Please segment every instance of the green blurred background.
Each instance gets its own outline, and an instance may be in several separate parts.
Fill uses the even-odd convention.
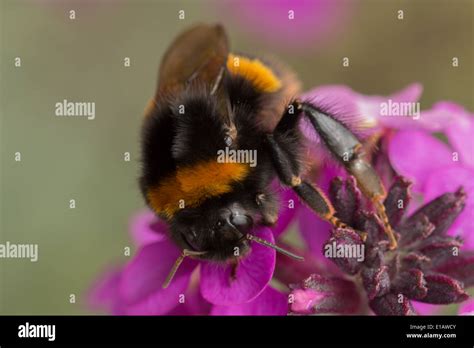
[[[415,81],[421,82],[425,89],[421,102],[422,108],[428,108],[437,100],[452,100],[473,111],[473,1],[452,0],[440,1],[345,1],[340,3],[347,12],[345,19],[328,32],[326,40],[309,41],[306,49],[272,45],[252,33],[235,11],[226,10],[226,6],[236,6],[225,1],[39,1],[1,1],[1,133],[0,242],[39,244],[39,259],[36,263],[19,259],[0,259],[0,314],[85,314],[84,296],[93,281],[107,265],[128,260],[123,248],[132,245],[128,235],[129,217],[144,207],[137,185],[139,162],[139,131],[144,107],[153,93],[159,60],[165,49],[178,32],[196,22],[220,22],[226,24],[233,48],[250,53],[272,53],[288,63],[301,76],[305,89],[324,84],[345,84],[364,94],[390,94]],[[90,121],[81,117],[56,117],[54,104],[63,100],[96,102],[96,120]],[[350,57],[350,68],[342,68],[342,57]],[[14,68],[14,57],[21,57],[22,68]],[[452,68],[451,59],[459,56],[460,67]],[[124,68],[123,59],[130,56],[132,67]],[[404,9],[405,20],[397,20],[398,9]],[[14,162],[14,152],[21,152],[22,162]],[[131,152],[131,162],[123,161],[124,152]],[[76,10],[76,20],[68,19],[70,9]],[[178,11],[185,9],[185,20],[178,20]],[[76,199],[76,209],[69,209],[69,199]],[[76,294],[76,303],[69,303],[70,294]]]

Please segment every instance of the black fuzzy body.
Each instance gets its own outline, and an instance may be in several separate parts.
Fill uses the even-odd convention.
[[[258,91],[251,82],[240,76],[226,74],[222,82],[225,95],[231,108],[236,131],[236,136],[230,148],[244,150],[255,150],[257,154],[257,166],[250,168],[249,174],[244,180],[233,183],[231,192],[207,200],[197,207],[184,208],[178,211],[171,219],[166,219],[170,227],[170,236],[181,248],[208,252],[203,258],[221,261],[228,260],[236,256],[236,247],[239,255],[243,255],[250,249],[247,239],[236,240],[222,237],[216,223],[223,208],[232,207],[251,217],[253,226],[275,224],[278,213],[278,202],[270,184],[276,175],[268,142],[269,136],[276,140],[291,161],[296,172],[300,171],[301,136],[298,128],[297,115],[290,125],[269,130],[262,127],[262,117],[269,117],[268,110],[277,109],[274,104],[280,102],[278,93],[263,93]],[[193,83],[176,92],[171,91],[160,97],[161,101],[147,117],[142,130],[142,174],[140,180],[140,186],[146,201],[148,189],[157,184],[183,166],[191,166],[202,161],[216,159],[218,150],[226,148],[226,125],[225,120],[219,109],[223,96],[213,95],[207,86],[197,83]],[[273,123],[277,124],[282,115],[275,113]],[[179,112],[183,105],[184,113]]]

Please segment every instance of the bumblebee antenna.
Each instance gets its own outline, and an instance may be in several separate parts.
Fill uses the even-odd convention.
[[[162,286],[163,289],[167,288],[171,282],[175,275],[178,269],[186,256],[199,256],[207,253],[208,252],[191,251],[193,250],[184,249],[181,254],[177,259],[174,264],[165,280]]]
[[[303,261],[305,259],[304,258],[298,255],[292,253],[280,247],[265,240],[249,234],[248,235],[247,233],[246,238],[251,241],[254,241],[260,244],[271,248],[275,250],[280,253],[299,261]]]

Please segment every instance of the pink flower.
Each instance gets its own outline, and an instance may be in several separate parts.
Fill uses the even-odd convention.
[[[245,0],[241,1],[225,1],[220,8],[224,14],[232,13],[230,20],[238,23],[238,28],[242,28],[250,35],[260,37],[260,40],[268,43],[277,48],[286,48],[306,50],[313,47],[318,47],[317,42],[328,41],[336,35],[348,23],[347,14],[352,11],[349,3],[338,0]]]
[[[213,315],[286,315],[288,311],[288,296],[268,286],[267,286],[259,296],[252,301],[243,304],[226,306],[218,305],[213,306],[210,314]]]
[[[131,261],[124,266],[111,269],[102,276],[92,290],[89,299],[90,304],[95,308],[122,315],[149,315],[214,314],[220,315],[229,314],[282,315],[287,313],[287,302],[286,295],[269,287],[268,284],[272,278],[275,265],[275,250],[256,243],[252,244],[252,251],[240,261],[234,278],[231,277],[231,265],[202,261],[186,258],[181,265],[169,286],[165,290],[162,286],[175,261],[182,251],[167,237],[167,226],[150,212],[145,212],[135,217],[131,224],[132,238],[138,247],[138,251]],[[291,210],[283,212],[274,230],[277,235],[283,231],[291,219]],[[274,235],[271,229],[263,226],[252,233],[257,236],[274,244]]]
[[[423,111],[416,117],[405,117],[382,113],[381,105],[392,103],[417,103],[422,90],[420,84],[413,84],[402,91],[388,97],[361,95],[344,86],[323,86],[308,93],[304,97],[332,112],[339,117],[363,138],[372,135],[380,136],[378,144],[380,150],[374,154],[373,163],[388,188],[397,174],[406,176],[413,181],[414,201],[407,209],[411,212],[447,192],[456,192],[462,185],[464,210],[454,214],[457,204],[452,205],[453,209],[443,208],[436,217],[437,224],[445,224],[447,235],[461,236],[464,240],[463,250],[472,250],[473,226],[472,202],[474,197],[472,177],[473,159],[472,149],[473,119],[471,114],[459,106],[448,102],[437,103],[431,110]],[[331,228],[329,224],[315,217],[309,209],[302,207],[298,212],[299,227],[307,246],[317,261],[316,273],[320,273],[321,265],[327,269],[331,266],[329,260],[322,256],[323,244],[329,239]],[[460,290],[463,283],[467,287],[474,285],[474,258],[468,253],[463,253],[437,266],[434,271],[445,275],[438,278],[428,275],[425,281],[442,283],[451,286],[454,294],[459,290],[459,299],[467,298]],[[345,171],[331,163],[334,162],[326,159],[320,163],[316,183],[335,200],[338,194],[330,188],[329,182],[336,176],[348,177]],[[307,283],[308,278],[299,289],[297,286],[292,294],[302,303],[310,304],[313,313],[320,313],[323,302],[313,296],[315,289],[325,281]],[[411,304],[419,314],[429,314],[441,309],[437,305],[417,302],[412,300]],[[383,301],[373,302],[373,309],[381,313],[385,312],[390,304],[390,296]],[[314,143],[319,141],[311,127],[303,127],[308,138]],[[445,132],[449,144],[443,143],[430,134],[433,132]],[[373,290],[379,292],[384,288],[380,286],[370,288],[371,281],[367,282],[369,297]],[[451,240],[451,247],[463,245],[450,237],[444,237],[446,241]],[[407,307],[395,313],[408,313],[412,311],[407,301]],[[442,250],[442,243],[436,243],[429,248]],[[333,269],[329,272],[341,280],[341,275]],[[326,156],[318,148],[316,158]],[[352,197],[350,201],[355,202],[360,199],[360,194]],[[292,310],[299,312],[302,307],[292,306]],[[338,214],[344,214],[344,210],[337,206]],[[424,302],[433,301],[425,297]],[[384,272],[374,272],[382,276]],[[391,163],[395,168],[395,172],[391,167]],[[431,253],[427,248],[424,252]]]
[[[382,113],[383,108],[395,103],[416,103],[420,97],[423,88],[418,84],[412,84],[403,90],[387,97],[362,95],[345,86],[325,86],[319,87],[305,94],[305,98],[329,111],[342,120],[362,138],[374,135],[380,136],[378,145],[380,150],[375,154],[374,165],[387,186],[397,173],[407,177],[413,182],[414,199],[408,211],[412,212],[421,205],[447,192],[454,192],[462,185],[467,196],[465,208],[448,231],[448,235],[458,235],[463,237],[465,250],[473,248],[473,201],[474,197],[472,177],[473,171],[472,133],[474,134],[472,114],[454,103],[442,102],[435,104],[431,110],[420,111],[419,115],[400,116],[390,113]],[[323,245],[330,235],[331,225],[315,217],[309,209],[304,207],[298,211],[298,221],[300,230],[309,250],[313,253],[318,263],[330,267],[330,261],[322,255]],[[330,196],[329,181],[336,176],[347,177],[345,171],[340,167],[332,165],[332,160],[319,147],[314,156],[323,159],[315,182]],[[417,312],[428,314],[440,308],[434,305],[422,304],[412,301]],[[457,258],[458,264],[447,266],[465,270],[472,268],[472,259]],[[310,141],[316,144],[320,141],[309,124],[304,124],[303,130]],[[445,132],[450,144],[445,144],[430,134],[433,132]],[[453,161],[453,153],[458,156],[458,161]],[[389,159],[396,171],[391,170]]]
[[[344,85],[327,85],[315,88],[304,94],[302,99],[308,100],[330,112],[346,124],[362,138],[393,128],[409,129],[413,127],[424,127],[433,128],[433,123],[423,118],[422,122],[409,117],[391,117],[387,115],[382,115],[381,106],[385,103],[417,103],[422,93],[422,85],[415,83],[406,87],[402,90],[394,93],[389,96],[367,96],[359,93]],[[312,147],[312,157],[321,159],[320,168],[316,183],[320,187],[328,194],[330,181],[336,176],[345,177],[346,173],[344,169],[338,165],[328,156],[312,126],[303,118],[302,130]],[[323,244],[328,238],[331,227],[329,223],[314,217],[314,212],[303,206],[298,212],[298,222],[300,230],[308,248],[319,255]],[[431,118],[441,125],[443,117],[436,115]],[[320,262],[329,263],[326,258],[320,257]],[[313,233],[316,229],[320,233]]]
[[[131,223],[132,238],[138,248],[136,255],[124,266],[111,269],[96,283],[89,300],[93,306],[115,314],[220,315],[284,315],[289,311],[296,314],[317,314],[321,313],[398,315],[431,313],[439,309],[439,304],[458,303],[469,298],[463,288],[474,285],[473,255],[472,215],[474,192],[472,181],[474,166],[472,148],[473,116],[461,107],[449,102],[438,103],[430,110],[422,111],[415,117],[400,116],[390,109],[390,103],[417,103],[422,90],[420,84],[414,84],[390,96],[364,96],[344,86],[322,86],[303,96],[341,119],[363,139],[376,139],[379,150],[368,157],[390,190],[385,205],[391,223],[399,237],[399,249],[389,251],[380,222],[352,178],[326,154],[312,128],[304,123],[301,128],[310,141],[310,156],[315,168],[311,178],[325,191],[335,207],[338,217],[351,228],[334,230],[301,203],[291,189],[282,190],[280,216],[275,228],[260,227],[252,233],[272,243],[285,232],[292,221],[296,220],[307,250],[294,250],[295,254],[305,255],[305,262],[299,262],[277,254],[272,249],[253,243],[251,252],[241,261],[233,280],[230,265],[186,258],[167,289],[161,287],[180,251],[168,238],[167,226],[150,212],[138,215]],[[364,261],[356,262],[350,258],[330,259],[323,256],[323,246],[328,242],[346,245],[364,244],[367,252]],[[289,294],[276,290],[269,285],[272,278],[289,287]],[[369,233],[365,244],[353,228]],[[450,253],[453,247],[463,248],[459,256],[453,257]],[[467,302],[460,307],[460,313],[473,311]],[[444,142],[434,136],[433,132],[444,133],[448,141]],[[401,198],[405,204],[402,208],[397,205]]]
[[[467,301],[460,306],[459,314],[464,315],[474,315],[474,299],[470,299],[472,300]]]
[[[388,153],[390,161],[397,172],[409,178],[413,183],[413,191],[417,198],[409,210],[415,210],[423,201],[427,201],[447,191],[452,191],[462,186],[467,195],[466,206],[464,210],[451,227],[447,234],[453,236],[460,236],[464,239],[463,250],[472,249],[474,245],[473,223],[474,195],[474,185],[472,179],[474,175],[474,167],[472,134],[474,133],[473,115],[460,106],[450,102],[438,102],[432,108],[421,113],[421,120],[436,120],[432,127],[407,129],[398,132],[390,139]],[[432,314],[437,308],[428,305],[415,303],[415,308],[420,312],[426,314]],[[447,139],[447,143],[440,140],[433,135],[432,131],[443,132]]]
[[[311,276],[291,286],[293,299],[291,311],[298,314],[338,313],[342,314],[367,313],[369,309],[378,315],[412,315],[416,313],[412,306],[412,300],[437,305],[463,302],[469,298],[463,287],[474,285],[473,258],[469,253],[454,254],[451,250],[462,245],[460,240],[445,235],[451,223],[458,217],[464,206],[466,197],[462,189],[452,193],[446,193],[427,203],[414,213],[405,217],[407,204],[400,208],[399,201],[410,202],[410,183],[401,177],[392,184],[384,204],[390,223],[398,233],[398,248],[390,251],[383,226],[357,187],[354,178],[350,177],[346,180],[336,178],[331,182],[330,197],[340,220],[352,228],[333,228],[330,237],[318,254],[324,253],[341,271],[328,277],[315,268]],[[343,250],[360,250],[359,255],[345,256],[336,254],[335,248]],[[354,229],[367,233],[367,238],[364,243],[361,237]],[[359,299],[366,297],[365,302]],[[365,305],[360,303],[368,303],[369,308]],[[313,233],[320,232],[313,229]]]
[[[449,143],[443,142],[427,131],[421,130],[404,130],[395,134],[389,143],[389,158],[395,170],[400,174],[410,179],[414,184],[413,189],[418,196],[419,200],[428,201],[446,191],[453,191],[462,186],[467,194],[466,207],[449,231],[448,235],[461,236],[464,240],[464,249],[474,249],[474,233],[472,233],[474,225],[474,157],[473,144],[474,124],[472,115],[459,106],[448,102],[439,102],[432,109],[425,112],[429,117],[450,120],[444,131]]]

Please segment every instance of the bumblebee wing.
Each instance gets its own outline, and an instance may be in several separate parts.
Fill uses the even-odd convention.
[[[221,25],[212,25],[200,24],[184,32],[178,36],[168,49],[164,56],[159,70],[158,91],[168,88],[179,88],[196,79],[204,82],[208,84],[213,88],[218,84],[225,66],[229,52],[227,36],[224,29]]]

